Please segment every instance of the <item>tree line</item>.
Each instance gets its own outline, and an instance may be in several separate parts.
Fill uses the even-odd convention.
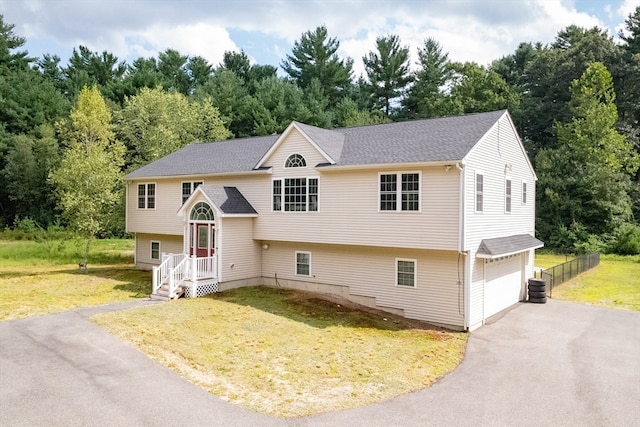
[[[451,61],[436,39],[426,38],[414,58],[396,34],[377,37],[375,48],[363,57],[365,75],[354,76],[353,59],[338,56],[340,42],[321,26],[303,33],[279,65],[284,76],[272,65],[252,64],[245,52],[225,52],[221,63],[214,65],[199,56],[187,56],[171,48],[151,58],[138,58],[129,64],[108,52],[93,52],[84,45],[74,49],[66,65],[55,54],[33,59],[23,48],[25,41],[0,14],[0,178],[0,228],[15,227],[26,221],[44,228],[52,224],[70,226],[87,234],[123,235],[122,175],[190,143],[280,133],[293,120],[325,128],[352,126],[508,109],[538,174],[537,193],[537,234],[550,247],[586,250],[607,248],[619,252],[640,252],[640,130],[640,6],[628,18],[618,44],[601,29],[570,26],[559,32],[552,44],[522,42],[515,51],[484,66],[476,63]],[[75,199],[106,205],[92,213],[85,205],[82,216],[94,218],[90,227],[80,227],[74,213],[82,212],[69,198],[71,190],[85,187],[86,195],[74,194]],[[94,153],[94,165],[80,163]],[[102,188],[103,193],[89,192],[89,187]],[[94,178],[82,177],[83,167]]]

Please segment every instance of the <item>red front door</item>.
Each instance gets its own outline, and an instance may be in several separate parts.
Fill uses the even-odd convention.
[[[192,237],[190,255],[195,255],[198,257],[206,257],[214,255],[215,245],[215,230],[211,224],[191,224],[191,235]]]

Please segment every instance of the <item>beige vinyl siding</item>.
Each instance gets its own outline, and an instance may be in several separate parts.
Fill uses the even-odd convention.
[[[269,158],[265,159],[263,165],[271,167],[274,175],[285,177],[303,177],[308,175],[311,176],[319,176],[314,167],[321,163],[326,163],[327,159],[298,131],[293,129],[271,155]],[[289,168],[284,167],[286,161],[292,154],[301,154],[305,159],[306,163],[306,167]]]
[[[236,218],[226,217],[218,221],[216,241],[217,253],[219,257],[220,279],[225,282],[239,280],[261,277],[261,247],[260,242],[254,241],[252,236],[253,232],[253,228],[252,224],[253,218]]]
[[[151,259],[151,242],[156,241],[160,242],[160,254],[165,253],[183,253],[183,240],[182,236],[174,236],[154,234],[146,234],[140,233],[136,235],[135,255],[136,261],[136,268],[147,270],[148,269],[152,269],[152,267],[160,264],[161,260],[161,254],[160,256],[160,260]]]
[[[269,198],[266,205],[256,203],[260,216],[256,221],[255,238],[261,240],[302,241],[317,243],[418,248],[447,250],[456,249],[458,228],[458,176],[455,171],[445,172],[444,167],[416,169],[410,168],[358,170],[322,173],[319,177],[319,212],[272,212]],[[379,173],[391,173],[417,170],[421,175],[421,212],[401,212],[379,211]],[[278,177],[274,171],[274,179]]]
[[[480,324],[483,319],[483,303],[484,269],[483,260],[475,257],[482,238],[494,238],[526,233],[534,236],[535,230],[535,176],[531,169],[523,148],[509,119],[505,115],[472,150],[465,159],[465,226],[464,249],[470,251],[472,276],[471,280],[470,299],[471,303],[469,325]],[[483,212],[475,212],[475,171],[481,171],[484,176],[484,203]],[[512,182],[511,212],[505,212],[505,183],[508,176]],[[521,186],[522,181],[527,181],[527,203],[523,205]],[[531,278],[533,274],[532,268],[527,268],[526,274]],[[529,257],[528,264],[532,262],[533,257]]]
[[[350,295],[374,298],[378,307],[402,310],[407,317],[444,325],[463,327],[463,300],[462,283],[458,281],[458,269],[462,270],[462,259],[458,261],[458,254],[454,252],[424,250],[390,249],[370,247],[281,242],[270,241],[268,250],[263,250],[262,266],[263,276],[271,282],[285,286],[290,281],[305,282],[348,287]],[[396,258],[416,260],[416,288],[396,286]],[[295,251],[311,252],[311,277],[295,275]]]
[[[182,236],[183,230],[182,220],[177,217],[177,212],[181,206],[181,187],[182,179],[175,179],[128,181],[128,187],[127,220],[128,232],[137,233],[148,233],[178,235]],[[138,209],[137,200],[138,183],[154,182],[156,185],[156,205],[155,209]]]

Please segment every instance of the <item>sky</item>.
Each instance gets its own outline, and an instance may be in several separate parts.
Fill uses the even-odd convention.
[[[409,47],[413,65],[417,58],[417,51],[428,37],[437,40],[452,61],[473,61],[483,65],[512,53],[521,42],[552,42],[559,31],[573,24],[586,28],[601,27],[617,40],[617,32],[624,28],[624,22],[639,4],[640,0],[344,0],[7,0],[0,0],[0,11],[6,24],[14,24],[14,33],[27,39],[24,49],[33,57],[39,58],[44,54],[57,54],[65,66],[74,48],[83,45],[95,52],[107,51],[128,63],[139,57],[154,57],[169,48],[190,56],[202,56],[215,66],[220,63],[225,51],[244,51],[253,63],[278,66],[304,32],[325,24],[329,35],[340,41],[339,56],[354,59],[354,76],[364,75],[362,57],[375,49],[375,38],[397,33],[402,44]]]

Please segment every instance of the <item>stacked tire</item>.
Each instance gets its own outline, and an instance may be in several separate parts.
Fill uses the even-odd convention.
[[[528,279],[528,294],[529,296],[528,301],[532,303],[546,303],[546,281],[543,279],[533,278]]]

